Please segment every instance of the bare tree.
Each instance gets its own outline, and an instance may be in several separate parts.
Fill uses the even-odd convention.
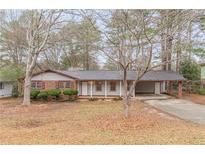
[[[23,105],[29,105],[30,103],[30,95],[31,79],[33,71],[36,65],[37,60],[40,53],[46,50],[47,46],[47,42],[49,38],[50,33],[55,30],[56,30],[57,26],[61,23],[60,19],[61,19],[62,10],[34,10],[26,12],[25,16],[27,23],[28,24],[26,28],[27,38],[27,43],[28,47],[27,52],[26,73],[24,81],[24,92]]]
[[[103,36],[104,43],[102,43],[101,52],[107,57],[118,65],[120,66],[120,70],[123,75],[123,96],[124,116],[127,117],[129,116],[129,111],[131,103],[130,98],[133,94],[136,85],[144,75],[144,74],[153,69],[157,67],[171,63],[172,59],[167,59],[161,63],[154,65],[152,63],[154,52],[157,49],[154,49],[154,45],[160,42],[156,42],[158,38],[156,37],[161,31],[165,27],[161,26],[156,26],[157,22],[155,17],[157,13],[156,10],[107,10],[105,11],[94,11],[94,13],[102,25],[101,32]],[[136,70],[136,77],[135,79],[131,84],[128,80],[128,76],[129,70]],[[87,15],[85,11],[82,11],[83,15]]]
[[[101,12],[95,11],[97,18],[101,20],[101,23],[103,23],[104,27],[101,31],[105,41],[102,46],[100,50],[102,51],[104,55],[113,61],[120,66],[120,70],[122,71],[123,75],[123,89],[124,95],[123,93],[124,114],[127,118],[129,114],[130,102],[129,98],[132,96],[136,83],[141,79],[146,72],[150,70],[151,66],[150,66],[152,58],[153,50],[153,45],[152,40],[153,36],[152,32],[147,30],[152,28],[150,26],[150,18],[148,14],[142,10],[121,10],[113,11],[107,10],[109,11]],[[136,70],[136,79],[131,85],[128,92],[128,70]]]

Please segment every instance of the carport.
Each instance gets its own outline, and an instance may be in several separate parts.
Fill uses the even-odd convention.
[[[178,89],[177,93],[178,97],[181,97],[182,95],[182,84],[185,79],[184,77],[180,75],[175,72],[171,71],[165,71],[167,72],[161,71],[154,71],[150,72],[147,72],[137,84],[136,83],[135,90],[135,95],[140,94],[154,94],[158,95],[161,94],[166,93],[170,95],[173,95],[173,83],[176,82],[178,83]]]

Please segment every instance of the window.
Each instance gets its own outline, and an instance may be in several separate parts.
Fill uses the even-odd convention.
[[[4,89],[4,85],[3,82],[0,82],[0,89]]]
[[[110,84],[110,91],[116,91],[116,82],[115,81],[111,81]]]
[[[71,88],[72,86],[71,87],[71,82],[66,82],[65,84],[65,88]]]
[[[59,89],[72,88],[72,83],[69,81],[59,81],[58,86]]]
[[[58,85],[59,90],[60,89],[64,89],[64,82],[59,82]]]
[[[102,91],[102,82],[100,81],[96,81],[96,91]]]
[[[41,81],[32,81],[31,86],[32,89],[44,89],[45,85],[45,83]]]

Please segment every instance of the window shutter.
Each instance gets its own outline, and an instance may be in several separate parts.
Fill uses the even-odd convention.
[[[42,82],[42,89],[45,89],[45,82]]]

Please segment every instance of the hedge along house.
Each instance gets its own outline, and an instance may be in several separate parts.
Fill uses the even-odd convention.
[[[122,82],[123,77],[122,72],[118,71],[84,71],[80,70],[74,71],[64,71],[50,70],[46,70],[33,75],[31,87],[35,89],[65,89],[70,88],[79,90],[79,96],[100,97],[119,96],[123,96],[123,80]],[[177,81],[178,83],[178,96],[182,96],[182,83],[185,79],[180,75],[174,72],[170,71],[150,71],[145,74],[142,78],[136,85],[135,89],[133,92],[133,97],[136,94],[157,94],[166,93],[172,94],[172,82]],[[136,77],[136,71],[128,71],[128,90],[134,81]],[[169,83],[167,88],[165,88],[165,82]]]

